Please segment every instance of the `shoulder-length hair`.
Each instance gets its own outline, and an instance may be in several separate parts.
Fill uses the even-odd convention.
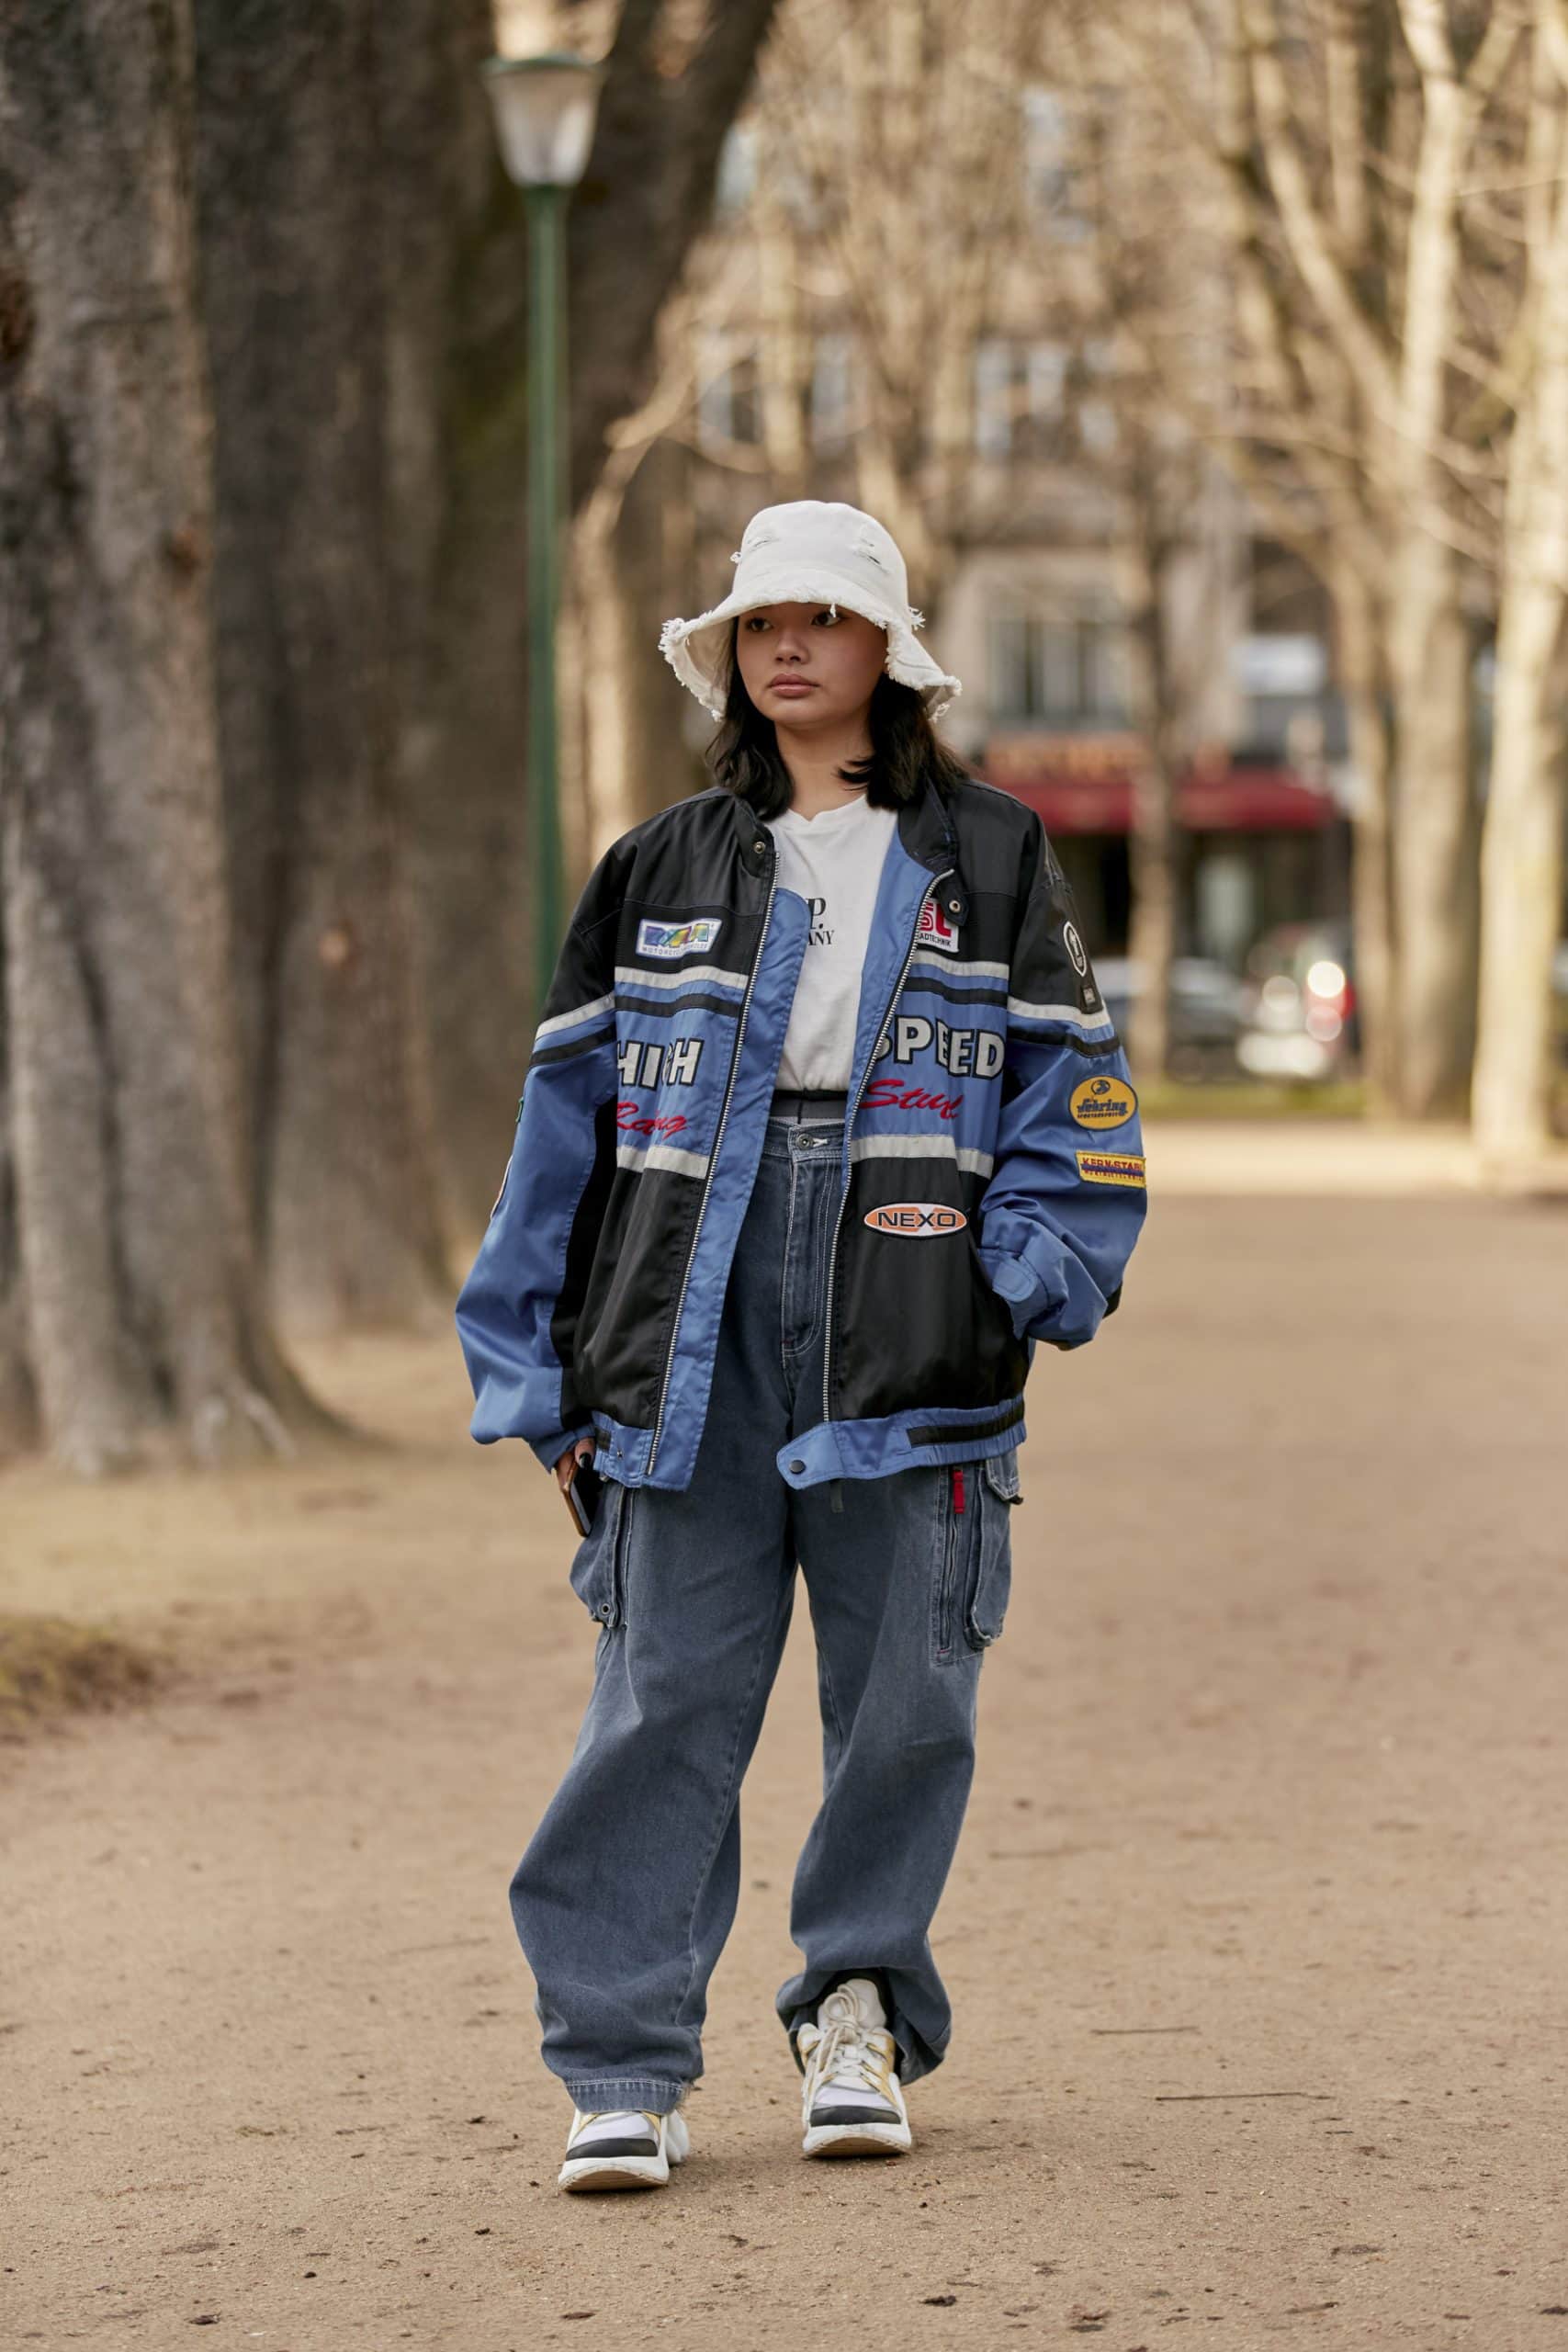
[[[835,771],[845,785],[863,788],[870,805],[895,808],[916,797],[923,776],[929,774],[944,798],[969,777],[965,763],[937,736],[919,692],[883,673],[876,682],[868,711],[871,752]],[[778,749],[774,723],[758,709],[745,688],[735,655],[739,618],[730,622],[729,674],[725,713],[704,754],[715,780],[749,804],[760,819],[769,819],[790,806],[793,786]]]

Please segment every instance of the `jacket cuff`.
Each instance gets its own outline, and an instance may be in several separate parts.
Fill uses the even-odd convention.
[[[1061,1302],[1060,1294],[1040,1279],[1022,1257],[1000,1249],[980,1245],[976,1252],[991,1288],[1009,1305],[1016,1337],[1025,1338],[1035,1325]]]
[[[1087,1270],[1069,1251],[1059,1251],[1050,1278],[1038,1274],[1027,1255],[980,1245],[976,1253],[992,1287],[1007,1302],[1018,1338],[1041,1340],[1061,1348],[1079,1347],[1093,1338],[1106,1310],[1106,1299]]]
[[[560,1455],[582,1437],[597,1437],[595,1424],[591,1421],[573,1428],[562,1430],[544,1439],[526,1441],[543,1466],[552,1471]]]

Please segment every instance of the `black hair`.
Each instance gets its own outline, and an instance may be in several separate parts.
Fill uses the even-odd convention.
[[[835,771],[847,786],[863,786],[870,805],[893,808],[915,798],[928,773],[944,798],[970,777],[964,763],[936,735],[920,692],[883,673],[874,689],[868,713],[871,752]],[[730,621],[728,687],[724,715],[704,754],[716,781],[747,802],[760,819],[769,819],[790,806],[794,786],[778,749],[774,723],[757,709],[745,687],[735,654],[739,616]]]

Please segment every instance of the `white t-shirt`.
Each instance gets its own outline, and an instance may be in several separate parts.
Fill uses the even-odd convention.
[[[849,1088],[861,983],[882,868],[897,822],[897,809],[870,805],[863,788],[838,805],[807,819],[792,808],[765,821],[776,842],[778,883],[808,899],[810,928],[775,1082],[780,1088],[816,1090]]]

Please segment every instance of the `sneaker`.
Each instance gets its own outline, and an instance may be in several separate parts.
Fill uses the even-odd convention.
[[[567,2190],[600,2191],[666,2185],[671,2165],[683,2162],[689,2152],[689,2132],[678,2109],[663,2115],[642,2110],[585,2111],[575,2109],[565,2158],[558,2175],[558,2186]]]
[[[837,2156],[908,2153],[913,2140],[896,2066],[897,2049],[876,1986],[868,1979],[853,1976],[836,1986],[818,2005],[816,2023],[800,2026],[795,2038],[805,2075],[802,2103],[805,2154]]]

